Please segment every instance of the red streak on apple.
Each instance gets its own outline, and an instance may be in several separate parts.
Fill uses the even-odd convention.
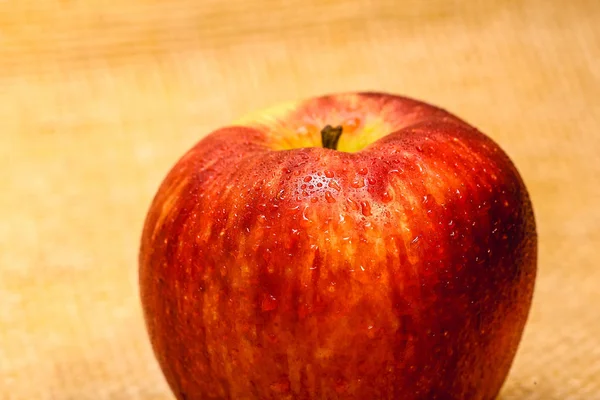
[[[266,111],[210,134],[186,153],[167,174],[150,207],[142,236],[139,263],[141,297],[151,343],[169,385],[178,399],[492,399],[498,394],[514,358],[530,308],[536,272],[537,240],[533,211],[525,185],[510,159],[491,139],[442,109],[412,99],[381,93],[347,93],[320,97]],[[337,150],[320,147],[320,130],[327,125],[343,127]]]

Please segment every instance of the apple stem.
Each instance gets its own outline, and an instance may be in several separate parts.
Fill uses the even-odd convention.
[[[332,127],[331,125],[327,125],[321,130],[321,134],[322,146],[328,149],[337,150],[338,142],[343,130],[342,126]]]

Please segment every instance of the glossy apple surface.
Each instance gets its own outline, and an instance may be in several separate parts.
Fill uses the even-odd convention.
[[[497,395],[509,371],[528,316],[536,277],[537,240],[534,216],[526,187],[510,159],[492,140],[450,113],[419,101],[383,93],[346,93],[319,97],[276,107],[250,116],[206,136],[177,162],[161,185],[149,209],[142,236],[139,263],[141,297],[151,343],[167,381],[178,399],[428,399],[492,399]],[[336,150],[322,147],[321,131],[327,126],[342,128]]]

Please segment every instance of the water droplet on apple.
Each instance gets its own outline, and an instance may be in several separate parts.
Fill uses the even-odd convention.
[[[388,203],[389,202],[393,199],[391,194],[387,191],[385,191],[382,195],[382,200],[384,203]]]
[[[318,198],[316,197],[312,197],[311,200],[312,203],[314,203],[318,202]]]
[[[360,204],[362,214],[367,217],[372,215],[371,211],[371,207],[370,203],[366,201],[362,201]]]
[[[307,176],[302,180],[305,182],[310,182],[312,180],[312,176]]]
[[[332,178],[334,177],[334,173],[332,171],[328,170],[325,171],[325,176],[328,178]]]
[[[269,295],[264,297],[261,303],[261,307],[262,311],[271,311],[276,309],[278,305],[276,297],[272,295]]]
[[[345,125],[348,127],[352,128],[358,126],[361,122],[361,121],[358,117],[354,117],[346,120]]]
[[[329,191],[325,192],[325,198],[328,203],[335,203],[336,201],[335,199]]]
[[[331,280],[329,287],[328,286],[328,291],[332,293],[335,292],[335,288],[336,282],[332,281]]]
[[[359,210],[359,206],[358,205],[355,201],[350,198],[348,198],[347,201],[348,204],[351,209],[357,211]]]
[[[341,189],[340,185],[334,180],[330,180],[328,186],[331,188],[337,191],[340,191]]]
[[[415,244],[419,241],[420,235],[417,235],[416,238],[415,236],[411,242],[411,244]]]
[[[357,172],[361,175],[366,175],[368,173],[368,169],[364,167],[362,168]]]
[[[364,180],[363,178],[358,178],[358,177],[352,181],[351,186],[354,188],[361,188],[365,185]]]

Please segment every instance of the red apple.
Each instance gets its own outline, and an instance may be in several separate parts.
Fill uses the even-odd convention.
[[[404,399],[492,399],[497,395],[508,373],[528,317],[536,273],[537,240],[534,216],[526,187],[512,162],[496,143],[460,119],[443,110],[419,101],[383,93],[347,93],[323,96],[266,110],[208,135],[184,155],[166,176],[150,207],[143,232],[139,263],[141,297],[151,344],[168,383],[178,399]]]

